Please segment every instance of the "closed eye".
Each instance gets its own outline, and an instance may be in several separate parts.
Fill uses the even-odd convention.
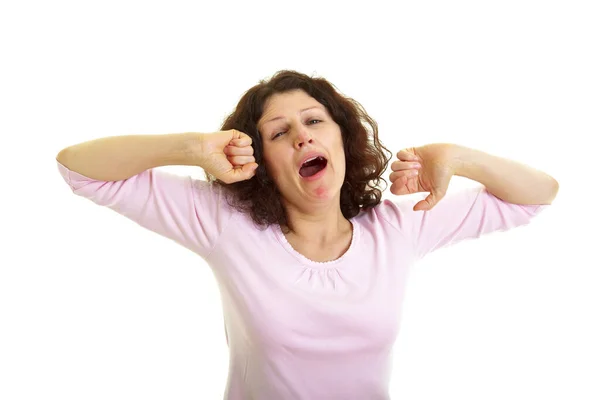
[[[287,131],[284,131],[280,132],[274,135],[272,139],[276,139],[280,135],[286,132]],[[313,119],[308,121],[310,126],[311,125],[315,125],[310,123],[312,122],[315,121],[318,123],[323,121],[317,119]]]

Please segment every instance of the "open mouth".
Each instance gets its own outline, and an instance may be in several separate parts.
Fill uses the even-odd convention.
[[[308,177],[312,176],[316,174],[322,170],[327,166],[327,160],[323,157],[320,156],[309,159],[300,167],[299,174],[303,177]]]

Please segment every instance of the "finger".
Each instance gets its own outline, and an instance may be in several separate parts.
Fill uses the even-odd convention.
[[[228,184],[230,184],[244,180],[250,179],[256,174],[256,170],[259,164],[256,163],[250,163],[243,166],[237,166],[233,168],[226,172],[222,178],[222,181]]]
[[[254,154],[254,150],[253,147],[249,146],[240,147],[229,145],[224,148],[224,153],[229,156],[249,156]]]
[[[244,165],[240,168],[234,168],[232,171],[233,175],[234,175],[236,180],[243,180],[252,178],[255,175],[258,164],[256,163],[249,163]]]
[[[421,164],[417,162],[412,162],[396,161],[392,163],[391,167],[392,171],[396,171],[410,169],[416,169],[421,168]]]
[[[407,185],[406,184],[406,179],[400,178],[390,187],[390,192],[395,195],[402,195],[409,194],[411,193]]]
[[[228,157],[228,161],[233,165],[236,166],[242,166],[246,164],[253,163],[255,163],[255,158],[252,156],[234,156],[232,157]]]
[[[240,132],[238,136],[234,136],[230,142],[230,145],[241,147],[247,146],[251,146],[252,142],[252,138],[246,134]]]
[[[404,150],[400,150],[397,154],[397,157],[398,159],[403,161],[418,160],[417,156],[412,152],[408,149],[402,149]]]
[[[252,144],[252,138],[248,137],[244,137],[246,138],[234,139],[230,142],[230,145],[240,147],[251,146]]]
[[[413,169],[414,170],[407,170],[392,172],[389,176],[390,181],[394,182],[396,180],[403,177],[407,178],[411,178],[416,176],[418,175],[418,171]]]
[[[393,176],[390,176],[390,180],[394,189],[391,193],[398,194],[394,191],[400,191],[400,194],[410,194],[424,191],[420,185],[418,176],[410,176],[405,173],[399,173]]]

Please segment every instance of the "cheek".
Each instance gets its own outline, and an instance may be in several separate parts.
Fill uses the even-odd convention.
[[[272,174],[273,170],[272,165],[273,167],[273,158],[271,149],[267,147],[263,146],[262,152],[262,162],[266,169],[267,173]]]
[[[336,166],[339,171],[345,173],[346,165],[346,163],[344,155],[342,154],[337,160],[337,164]]]
[[[337,154],[338,152],[338,156],[337,158],[342,165],[345,165],[345,152],[344,148],[343,143],[339,142],[337,146],[338,149]]]

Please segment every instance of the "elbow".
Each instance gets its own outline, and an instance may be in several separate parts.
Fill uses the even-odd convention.
[[[58,152],[56,156],[55,157],[56,161],[64,165],[65,165],[65,163],[67,156],[68,147],[67,147]]]
[[[553,194],[552,201],[557,195],[559,190],[559,186],[560,186],[558,181],[554,179],[553,180],[554,184],[553,189]]]
[[[557,195],[559,190],[559,186],[560,186],[557,180],[551,177],[550,178],[550,183],[549,187],[550,187],[548,195],[548,199],[544,204],[550,205],[553,202]]]

